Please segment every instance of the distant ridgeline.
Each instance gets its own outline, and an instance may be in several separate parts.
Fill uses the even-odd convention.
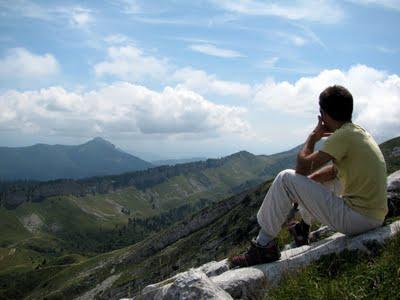
[[[25,202],[39,202],[48,197],[65,195],[84,196],[88,194],[106,194],[128,186],[134,186],[141,190],[152,187],[172,177],[185,174],[192,172],[198,172],[210,168],[216,168],[221,166],[232,158],[240,156],[246,156],[251,159],[257,156],[245,151],[243,151],[232,155],[218,159],[210,159],[203,161],[174,165],[176,166],[161,166],[145,170],[125,173],[119,175],[99,176],[82,179],[60,179],[43,182],[37,181],[24,181],[0,182],[0,205],[9,208],[14,208]],[[203,180],[205,185],[209,184],[209,180],[205,175],[198,177]]]
[[[196,173],[199,181],[206,186],[211,184],[210,179],[200,172],[203,170],[221,167],[226,163],[237,158],[243,159],[248,163],[259,164],[262,156],[265,166],[257,176],[264,177],[273,176],[282,169],[294,166],[297,153],[302,146],[302,144],[288,151],[267,156],[259,155],[261,156],[254,155],[246,151],[242,151],[219,159],[209,159],[202,161],[173,165],[175,166],[161,166],[139,171],[124,173],[119,175],[99,176],[82,179],[60,179],[43,182],[37,181],[22,181],[0,182],[0,205],[10,209],[17,207],[24,202],[39,202],[48,197],[54,196],[71,195],[84,197],[89,194],[106,194],[126,187],[133,186],[143,191],[176,176],[183,175],[190,173]],[[379,144],[388,165],[388,172],[391,173],[395,169],[400,167],[400,137],[398,137]],[[238,192],[244,189],[239,186],[232,192]],[[320,146],[320,142],[316,147],[317,150]]]

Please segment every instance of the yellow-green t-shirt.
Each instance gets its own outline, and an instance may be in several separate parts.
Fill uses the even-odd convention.
[[[333,163],[338,172],[338,176],[343,186],[343,191],[342,196],[346,204],[356,211],[368,217],[383,221],[388,211],[386,190],[387,184],[387,174],[385,161],[379,147],[375,141],[365,129],[358,125],[349,122],[344,124],[329,137],[322,146],[321,151],[329,154],[334,158]]]

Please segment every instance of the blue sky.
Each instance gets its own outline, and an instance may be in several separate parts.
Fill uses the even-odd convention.
[[[379,141],[400,135],[400,99],[399,56],[400,0],[300,1],[213,0],[193,1],[143,1],[139,0],[79,1],[0,1],[0,101],[3,108],[0,114],[0,142],[2,146],[23,146],[38,143],[79,144],[97,136],[102,136],[127,151],[147,159],[201,156],[216,157],[243,150],[259,154],[268,154],[286,150],[303,142],[316,123],[318,110],[318,95],[328,85],[341,84],[349,88],[355,99],[354,121],[365,127]]]

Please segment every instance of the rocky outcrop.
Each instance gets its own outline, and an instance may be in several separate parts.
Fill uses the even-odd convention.
[[[172,283],[168,283],[160,288],[156,288],[151,286],[144,288],[140,297],[144,299],[163,299],[167,300],[184,299],[207,299],[224,300],[233,299],[229,294],[216,284],[203,272],[197,269],[190,269],[189,271],[182,273],[175,277]]]
[[[345,250],[357,250],[367,252],[373,251],[377,245],[381,245],[388,239],[400,232],[400,220],[391,224],[354,237],[350,237],[340,233],[337,233],[323,240],[307,246],[286,250],[281,253],[281,259],[277,262],[239,269],[228,270],[218,275],[210,273],[208,278],[214,285],[228,293],[234,299],[263,299],[269,288],[275,286],[284,275],[297,270],[317,260],[322,256],[334,253],[339,253]],[[191,282],[195,282],[200,273],[203,279],[206,274],[200,271],[204,266],[193,271],[192,270],[179,274],[162,282],[148,286],[138,295],[134,299],[142,299],[143,295],[147,299],[171,299],[166,296],[168,290],[174,287],[174,291],[175,299],[204,299],[193,297],[180,297],[187,291],[192,289]],[[227,259],[219,262],[215,262],[207,264],[208,269],[212,264],[219,269],[224,266],[223,270],[227,269]],[[196,282],[195,289],[202,288]],[[184,285],[180,284],[183,280],[179,278],[185,278]],[[176,290],[181,288],[181,294]],[[201,291],[197,291],[200,296]]]
[[[335,233],[329,237],[313,243],[309,245],[282,251],[280,260],[273,263],[260,265],[247,268],[229,270],[227,261],[226,259],[218,262],[210,262],[196,269],[205,275],[218,287],[229,293],[233,299],[263,299],[269,288],[275,286],[284,275],[302,268],[319,259],[320,257],[334,253],[339,253],[345,250],[357,250],[369,253],[375,250],[377,245],[382,245],[387,240],[400,232],[400,220],[386,226],[378,228],[357,236],[349,236],[339,233]],[[142,292],[146,292],[146,299],[170,299],[164,297],[166,291],[181,277],[188,278],[193,273],[185,272],[176,275],[171,278],[155,284],[147,286]],[[388,176],[388,200],[392,208],[391,214],[400,215],[400,170]],[[330,230],[325,225],[310,235],[315,238]],[[183,289],[190,289],[190,280],[186,280],[188,286],[181,287]],[[144,294],[138,294],[135,299],[140,299]],[[198,299],[196,298],[181,298],[177,296],[175,299]],[[180,285],[175,285],[176,289]]]
[[[388,186],[387,190],[388,202],[388,207],[389,211],[387,215],[387,217],[398,216],[400,215],[400,170],[399,170],[389,175],[387,181]]]

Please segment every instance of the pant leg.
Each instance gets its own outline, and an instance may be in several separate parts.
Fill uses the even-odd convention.
[[[293,203],[298,203],[305,212],[317,220],[321,223],[329,226],[335,230],[347,234],[357,234],[380,226],[382,222],[376,220],[372,220],[354,211],[344,203],[343,199],[332,192],[322,185],[302,175],[296,174],[294,170],[286,170],[281,172],[277,175],[266,196],[257,214],[257,218],[261,227],[269,236],[276,237],[285,221]]]
[[[339,179],[336,177],[335,179],[321,183],[324,187],[335,194],[335,195],[340,197],[342,194],[342,189],[343,191],[342,185]],[[307,211],[303,206],[299,204],[298,208],[301,216],[305,223],[309,225],[311,225],[314,219],[314,217],[310,214]]]

